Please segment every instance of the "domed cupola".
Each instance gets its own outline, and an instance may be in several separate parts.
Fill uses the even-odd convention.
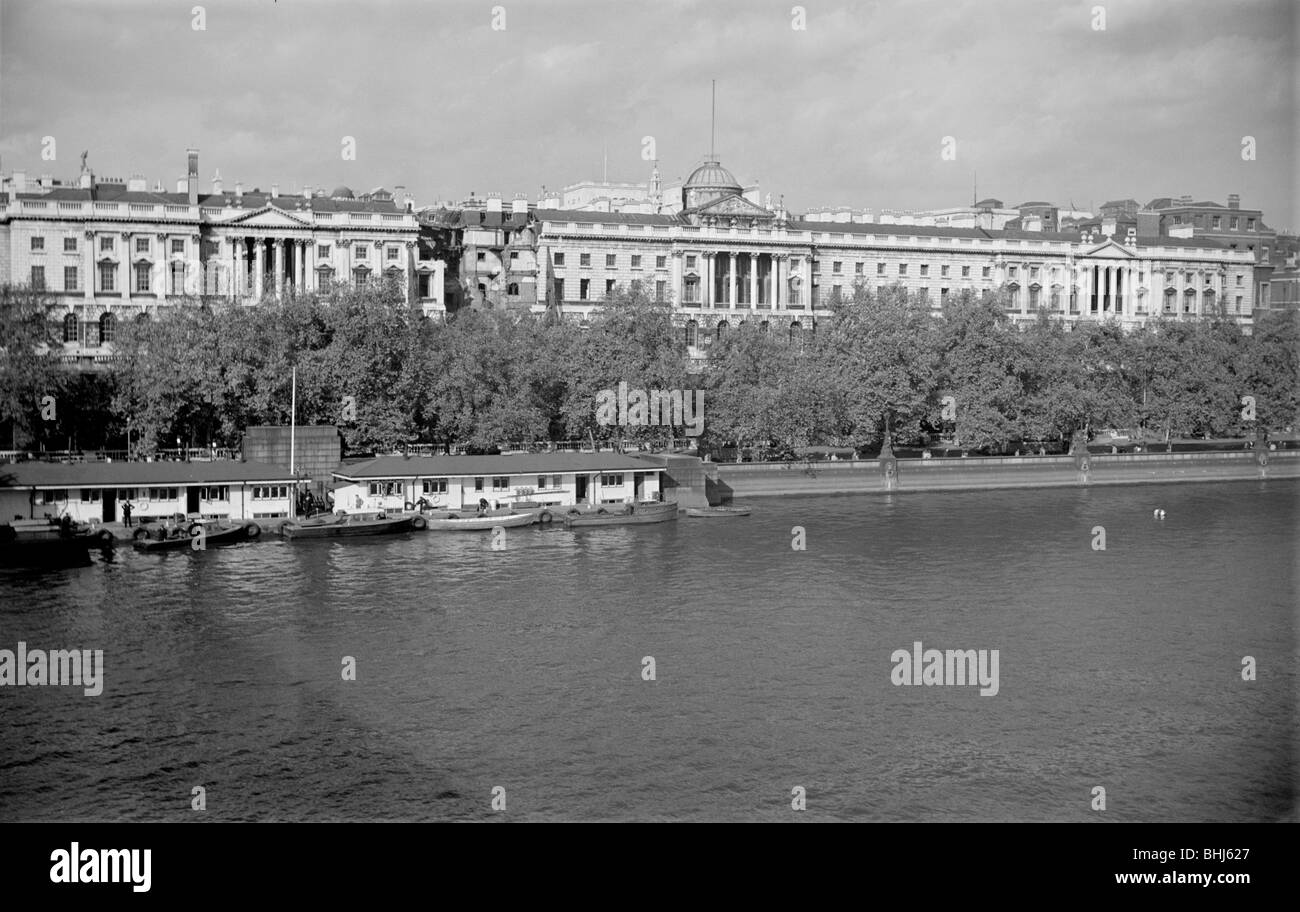
[[[696,208],[717,199],[733,195],[743,195],[743,188],[732,174],[716,160],[708,160],[695,169],[683,185],[683,202],[687,209]]]

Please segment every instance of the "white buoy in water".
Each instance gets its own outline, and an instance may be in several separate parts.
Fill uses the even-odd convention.
[[[1162,509],[1158,511],[1159,517],[1159,518],[1163,520],[1164,519],[1166,514],[1164,510]]]

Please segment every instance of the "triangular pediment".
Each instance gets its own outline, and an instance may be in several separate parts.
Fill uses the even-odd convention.
[[[1133,250],[1119,243],[1114,238],[1109,238],[1089,249],[1082,252],[1078,255],[1085,258],[1094,256],[1109,257],[1119,256],[1126,259],[1134,259],[1138,256]]]
[[[701,216],[759,218],[771,219],[775,217],[772,212],[738,195],[729,195],[703,204],[695,210]]]
[[[293,213],[289,213],[272,206],[263,207],[237,216],[220,224],[227,225],[237,225],[250,228],[309,228],[313,225],[308,219]]]

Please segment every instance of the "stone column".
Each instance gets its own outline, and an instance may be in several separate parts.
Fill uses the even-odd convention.
[[[242,298],[246,293],[246,266],[244,240],[241,236],[232,240],[234,251],[234,268],[231,281],[234,298]]]
[[[683,283],[683,251],[672,251],[671,260],[672,301],[675,308],[680,308],[684,306]]]
[[[752,311],[757,309],[758,299],[758,263],[759,259],[758,254],[752,252],[748,254],[749,274],[749,309]]]
[[[285,239],[277,238],[272,240],[274,256],[274,283],[273,296],[278,299],[282,296],[285,278]]]
[[[294,244],[295,263],[294,270],[294,288],[295,294],[301,294],[304,290],[305,256],[305,242],[300,239],[295,239]]]
[[[265,244],[266,239],[258,237],[254,239],[254,283],[253,292],[255,300],[260,302],[264,293]]]
[[[316,261],[317,252],[315,239],[309,237],[304,243],[304,253],[305,257],[304,264],[305,274],[304,279],[305,289],[310,292],[317,290]]]
[[[168,236],[163,233],[158,233],[155,238],[157,245],[153,258],[154,266],[153,272],[154,280],[153,292],[157,301],[161,303],[167,295],[170,278],[170,270],[168,258]]]
[[[701,309],[710,309],[713,305],[714,267],[714,252],[710,251],[702,254],[704,262],[701,302]]]
[[[737,269],[739,262],[739,254],[732,252],[728,254],[728,282],[729,286],[728,293],[728,308],[733,309],[738,308],[737,287],[738,280]]]
[[[94,231],[86,230],[84,234],[85,240],[85,247],[83,255],[83,269],[85,273],[83,285],[83,297],[87,302],[94,298],[94,290],[98,277],[96,273],[95,256],[95,248],[96,235]]]
[[[125,276],[121,291],[123,303],[129,303],[131,299],[131,232],[119,232],[124,250],[121,254],[120,263]]]
[[[784,265],[789,254],[781,253],[772,255],[772,273],[773,293],[772,304],[773,310],[783,309],[785,304],[785,285],[788,280],[788,274]]]
[[[412,241],[405,241],[404,271],[404,300],[409,306],[412,298],[412,265],[415,254],[416,242]],[[534,294],[536,295],[538,284],[535,280],[534,285]]]

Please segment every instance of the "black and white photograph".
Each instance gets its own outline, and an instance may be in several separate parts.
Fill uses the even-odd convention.
[[[1297,6],[1293,0],[444,0],[0,0],[0,823],[534,823],[1235,824],[1297,822],[1297,529],[1300,519],[1300,198],[1297,194]],[[36,879],[149,891],[146,858],[106,859],[85,842],[55,853]],[[1196,842],[1147,847],[1185,854],[1173,865],[1233,898],[1239,869]],[[1172,866],[1136,850],[1097,878],[1162,877]]]

